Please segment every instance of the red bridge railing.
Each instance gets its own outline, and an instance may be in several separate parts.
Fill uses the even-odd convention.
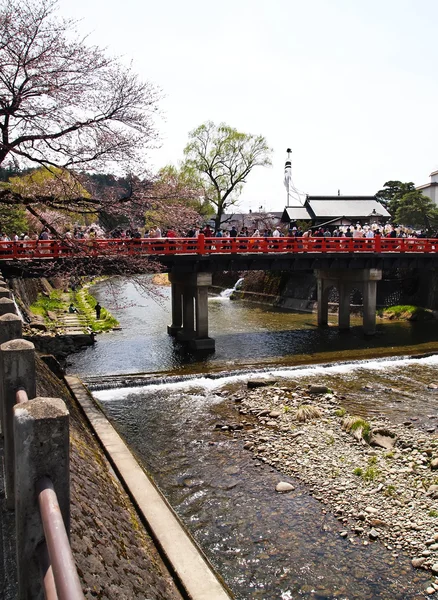
[[[404,238],[388,238],[376,237],[371,239],[361,238],[240,238],[205,238],[202,234],[197,238],[167,238],[60,240],[31,240],[12,242],[0,241],[0,260],[24,260],[35,259],[113,256],[141,256],[180,255],[184,254],[201,255],[276,253],[412,253],[433,254],[438,253],[438,239]]]

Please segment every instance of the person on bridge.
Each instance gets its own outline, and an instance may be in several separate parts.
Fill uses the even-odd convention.
[[[70,314],[74,313],[78,313],[79,312],[77,308],[75,307],[73,303],[71,303],[69,307],[68,313],[69,312]]]
[[[99,302],[97,302],[96,306],[95,304],[96,319],[99,320],[100,320],[101,314],[101,310],[102,308]]]

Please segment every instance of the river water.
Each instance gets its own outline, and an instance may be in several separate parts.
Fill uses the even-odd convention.
[[[123,330],[101,335],[96,345],[72,357],[69,370],[91,381],[100,391],[94,392],[107,414],[143,464],[238,599],[388,599],[421,598],[428,581],[427,575],[412,568],[408,557],[375,543],[364,546],[360,537],[343,540],[339,534],[343,526],[295,480],[293,492],[282,496],[274,491],[279,480],[291,480],[254,458],[243,447],[244,434],[216,430],[215,423],[229,419],[238,420],[227,397],[244,385],[255,369],[289,382],[321,382],[347,396],[346,410],[366,415],[384,414],[399,422],[409,419],[426,432],[438,424],[438,396],[421,392],[429,381],[438,381],[438,359],[434,356],[412,360],[396,358],[373,360],[373,356],[437,351],[437,323],[380,323],[375,339],[364,338],[358,321],[349,334],[339,334],[336,327],[317,329],[315,315],[288,313],[217,298],[209,300],[210,332],[216,341],[216,354],[201,357],[184,352],[165,331],[170,319],[168,288],[159,288],[164,297],[161,303],[141,297],[131,282],[122,280],[116,285],[125,308],[110,307],[120,322]],[[112,381],[105,376],[137,374],[137,386],[108,389]],[[106,283],[100,283],[92,291],[105,306],[111,302]],[[156,374],[168,376],[157,385]]]

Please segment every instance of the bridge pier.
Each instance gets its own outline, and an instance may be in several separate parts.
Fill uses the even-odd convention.
[[[328,321],[328,301],[330,289],[334,286],[338,291],[339,299],[338,325],[340,330],[348,330],[350,327],[350,295],[353,289],[358,289],[362,292],[363,300],[363,327],[365,335],[371,335],[375,334],[376,324],[376,301],[377,281],[381,280],[383,272],[379,269],[359,269],[351,270],[343,269],[341,270],[315,270],[315,275],[317,279],[318,325],[321,326],[327,325]]]
[[[169,279],[171,283],[171,297],[172,323],[168,328],[168,333],[194,350],[204,350],[215,351],[215,341],[208,336],[208,288],[212,283],[212,273],[169,273]]]

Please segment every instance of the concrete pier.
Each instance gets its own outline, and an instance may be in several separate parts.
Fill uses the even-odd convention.
[[[362,292],[363,300],[363,327],[365,335],[371,335],[375,334],[376,324],[376,301],[377,281],[381,280],[382,276],[382,271],[378,269],[359,269],[355,270],[315,270],[315,274],[317,281],[318,323],[320,327],[328,324],[328,301],[330,289],[334,287],[338,290],[339,298],[339,302],[338,325],[340,330],[348,330],[350,327],[350,296],[353,289],[357,289]]]
[[[172,287],[171,291],[172,323],[168,328],[168,333],[192,349],[214,351],[216,342],[208,336],[208,288],[212,283],[212,273],[170,273],[169,278]]]

